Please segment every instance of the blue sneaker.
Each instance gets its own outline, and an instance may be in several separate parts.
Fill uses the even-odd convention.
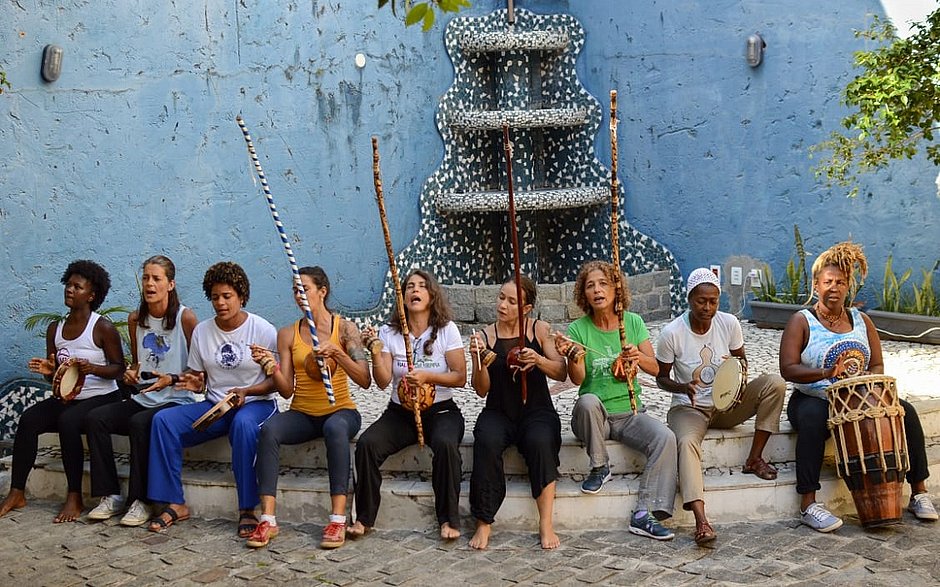
[[[643,517],[639,517],[635,514],[631,516],[629,531],[634,534],[662,541],[674,539],[674,533],[661,525],[657,519],[647,512]]]
[[[589,474],[582,484],[581,488],[582,492],[589,494],[597,494],[605,483],[612,479],[609,466],[604,464],[603,466],[592,468]]]

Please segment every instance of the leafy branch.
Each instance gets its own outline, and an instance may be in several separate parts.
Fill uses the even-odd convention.
[[[8,89],[12,89],[12,85],[10,83],[7,78],[4,70],[0,69],[0,94],[4,93],[4,86]]]
[[[885,167],[894,159],[912,159],[925,143],[931,143],[940,127],[940,8],[926,17],[925,21],[913,25],[914,33],[907,39],[898,38],[894,27],[876,16],[867,31],[856,31],[855,36],[881,44],[873,50],[859,51],[854,54],[854,65],[863,71],[846,86],[842,94],[842,103],[855,110],[840,121],[845,132],[833,131],[827,140],[811,147],[810,153],[830,152],[829,156],[813,168],[817,177],[824,177],[828,186],[837,185],[850,188],[849,197],[857,196],[859,175]],[[928,144],[923,148],[929,161],[940,166],[940,144]]]
[[[433,27],[436,17],[436,11],[457,13],[463,8],[469,8],[472,4],[467,0],[433,0],[425,2],[415,2],[411,0],[378,0],[378,8],[380,9],[390,4],[393,15],[398,16],[398,10],[397,5],[400,3],[405,12],[405,25],[409,26],[422,22],[422,29],[425,33]]]

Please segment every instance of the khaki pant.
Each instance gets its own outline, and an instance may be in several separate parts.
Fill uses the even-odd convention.
[[[719,412],[712,407],[673,406],[668,412],[667,423],[675,434],[678,451],[679,485],[685,509],[690,509],[688,504],[697,500],[704,500],[704,487],[701,443],[708,428],[727,429],[738,425],[756,415],[755,429],[775,433],[779,431],[780,416],[786,391],[786,382],[778,375],[765,373],[747,384],[740,403],[728,412]]]

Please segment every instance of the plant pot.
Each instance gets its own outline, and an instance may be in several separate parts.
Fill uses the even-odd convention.
[[[878,310],[870,310],[866,313],[872,320],[878,330],[879,337],[884,340],[890,340],[931,344],[940,344],[940,317],[882,311]]]
[[[764,328],[783,329],[786,325],[792,315],[796,312],[808,306],[797,304],[788,304],[772,302],[754,301],[750,301],[749,305],[751,309],[751,321],[755,323],[760,328]]]

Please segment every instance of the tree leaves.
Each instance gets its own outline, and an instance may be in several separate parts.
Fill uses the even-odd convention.
[[[462,9],[471,7],[469,0],[432,0],[428,2],[413,3],[412,0],[400,0],[402,5],[406,12],[404,21],[406,26],[411,26],[422,22],[422,29],[425,33],[432,28],[436,19],[436,9],[445,12],[458,12]],[[378,9],[390,4],[393,15],[397,16],[397,0],[378,0]]]
[[[940,127],[940,8],[932,13],[922,22],[914,25],[914,34],[907,39],[897,38],[894,26],[875,17],[869,30],[855,32],[857,37],[880,43],[876,49],[854,53],[854,65],[862,70],[843,90],[842,103],[856,110],[841,121],[846,132],[831,132],[829,139],[811,147],[810,153],[830,152],[829,156],[813,168],[816,176],[825,178],[828,186],[836,184],[851,188],[848,196],[853,197],[858,193],[858,175],[885,167],[893,160],[914,157],[924,143],[932,141],[934,131]],[[932,163],[940,166],[940,152],[936,145],[928,145],[923,149]]]

